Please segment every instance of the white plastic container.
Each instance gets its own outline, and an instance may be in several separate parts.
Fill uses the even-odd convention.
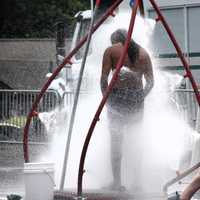
[[[53,200],[54,198],[54,184],[55,186],[54,179],[54,164],[52,163],[25,163],[24,166],[24,171],[25,191],[25,200]]]

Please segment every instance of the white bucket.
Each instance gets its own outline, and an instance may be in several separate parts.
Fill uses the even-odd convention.
[[[24,171],[25,191],[25,200],[53,200],[54,198],[54,184],[55,186],[54,179],[54,164],[52,163],[25,163],[24,166]]]

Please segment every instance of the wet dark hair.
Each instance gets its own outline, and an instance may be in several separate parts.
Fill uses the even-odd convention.
[[[111,40],[112,44],[119,43],[119,42],[123,44],[124,45],[128,34],[126,30],[124,29],[117,29],[116,31],[112,33],[111,38]],[[128,56],[130,60],[133,64],[135,63],[139,56],[139,45],[135,42],[134,41],[132,38],[128,48]]]

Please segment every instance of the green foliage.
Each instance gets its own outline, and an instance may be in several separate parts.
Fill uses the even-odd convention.
[[[9,200],[21,200],[22,198],[22,197],[18,195],[15,195],[11,194],[13,195],[8,195],[7,198]]]
[[[72,32],[74,21],[73,17],[78,11],[88,9],[90,1],[86,0],[82,1],[83,0],[1,0],[0,11],[0,25],[1,23],[0,36],[2,38],[46,38],[55,37],[56,28],[55,24],[60,21],[64,21],[66,29],[67,36],[69,36]]]

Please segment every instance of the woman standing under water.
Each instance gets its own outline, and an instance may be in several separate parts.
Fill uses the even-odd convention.
[[[113,190],[122,190],[125,188],[121,184],[121,170],[122,150],[122,146],[123,136],[125,133],[124,128],[128,126],[129,127],[135,124],[141,120],[143,115],[144,103],[144,98],[148,95],[152,88],[154,83],[154,79],[153,74],[151,61],[149,56],[147,52],[141,47],[132,40],[131,41],[128,50],[128,54],[126,57],[118,77],[118,79],[113,88],[110,94],[106,105],[107,107],[109,124],[109,128],[111,135],[111,160],[113,179],[113,183],[107,188]],[[108,85],[108,79],[110,72],[114,72],[120,57],[123,51],[125,42],[127,37],[127,31],[123,29],[117,29],[111,36],[111,40],[112,46],[107,48],[104,53],[103,59],[101,79],[101,90],[103,95]],[[144,77],[146,82],[144,87],[142,79]],[[138,155],[142,152],[137,152]],[[134,143],[129,145],[135,145]]]

